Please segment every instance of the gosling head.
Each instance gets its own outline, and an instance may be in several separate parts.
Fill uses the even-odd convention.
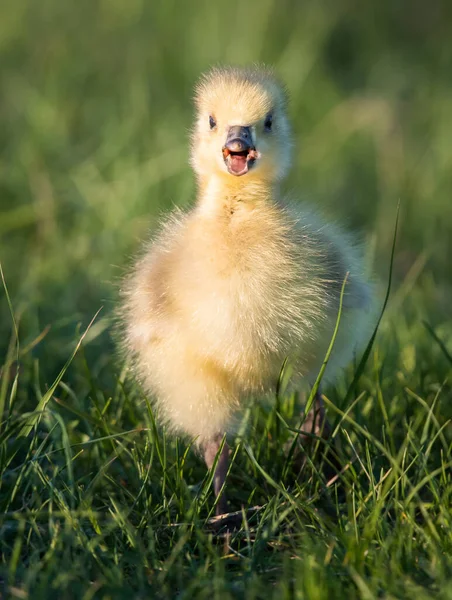
[[[231,180],[264,180],[268,182],[277,181],[284,177],[290,165],[291,146],[290,129],[286,113],[286,93],[268,69],[215,68],[203,76],[197,87],[195,99],[197,115],[192,141],[191,164],[200,179],[213,176],[227,177]]]

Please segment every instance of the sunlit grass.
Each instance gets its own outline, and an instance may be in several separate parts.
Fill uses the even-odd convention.
[[[431,356],[419,356],[419,365],[428,365],[428,374],[399,372],[386,377],[378,357],[389,333],[383,333],[378,339],[373,365],[368,365],[353,403],[341,408],[340,399],[325,395],[343,470],[336,481],[326,480],[317,460],[309,458],[299,475],[296,463],[287,471],[285,448],[295,436],[300,414],[292,396],[273,407],[249,410],[247,434],[236,440],[228,483],[233,508],[262,506],[258,513],[244,511],[242,527],[227,536],[212,534],[205,524],[213,505],[209,477],[186,441],[170,439],[156,426],[153,411],[138,389],[119,374],[113,389],[99,389],[88,367],[84,374],[91,389],[88,399],[77,395],[67,384],[59,384],[27,439],[18,435],[30,416],[21,413],[19,404],[2,426],[1,539],[5,582],[25,598],[80,597],[121,597],[127,594],[150,594],[154,597],[202,597],[221,592],[222,597],[292,597],[375,597],[383,593],[395,597],[446,598],[452,577],[451,467],[452,463],[450,422],[445,418],[444,403],[451,391],[444,382],[451,367],[435,346]]]

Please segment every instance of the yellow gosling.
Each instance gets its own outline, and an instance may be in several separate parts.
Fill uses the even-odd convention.
[[[197,176],[198,190],[195,206],[186,213],[176,210],[165,221],[125,282],[122,312],[125,325],[125,344],[131,356],[136,374],[156,401],[160,415],[174,432],[195,438],[210,469],[225,433],[231,430],[247,398],[274,393],[283,360],[288,357],[294,369],[294,383],[315,380],[331,338],[338,312],[340,294],[344,276],[348,273],[340,330],[323,380],[330,380],[346,365],[369,331],[371,295],[359,252],[340,228],[324,222],[313,210],[288,200],[279,188],[289,168],[292,142],[284,89],[267,69],[216,68],[203,76],[196,90],[196,116],[191,145],[191,164]],[[224,483],[229,450],[225,445],[213,480],[216,496]],[[225,494],[218,498],[217,515],[227,511]],[[316,407],[323,421],[324,410],[318,397]]]

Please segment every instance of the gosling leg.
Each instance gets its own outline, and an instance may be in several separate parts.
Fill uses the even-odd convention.
[[[306,418],[301,429],[302,431],[301,435],[302,441],[305,451],[309,452],[316,444],[316,439],[310,436],[313,435],[326,441],[330,439],[332,432],[332,428],[327,419],[324,402],[320,390],[318,390],[312,407]],[[322,460],[322,473],[327,481],[331,481],[338,478],[339,473],[342,471],[343,466],[336,450],[328,445],[325,451],[324,458],[324,463]]]
[[[216,515],[218,516],[228,512],[228,505],[225,493],[224,492],[220,494],[221,489],[225,481],[228,468],[229,452],[229,448],[226,440],[218,460],[214,475],[213,482],[214,493],[218,501],[216,507]],[[208,469],[212,468],[216,457],[223,441],[223,434],[217,434],[213,439],[204,445],[204,459]]]
[[[315,435],[326,440],[331,436],[331,428],[326,417],[325,407],[320,390],[318,390],[315,397],[312,407],[305,420],[301,429],[303,433]],[[306,436],[305,440],[308,441],[310,437]]]

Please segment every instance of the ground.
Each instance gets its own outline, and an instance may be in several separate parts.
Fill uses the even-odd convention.
[[[452,598],[452,425],[452,320],[451,316],[452,152],[450,8],[445,1],[371,4],[306,2],[195,3],[94,2],[22,1],[3,6],[0,27],[0,259],[4,276],[0,294],[0,578],[4,598],[295,598],[299,599]],[[368,267],[375,275],[381,307],[388,286],[397,207],[400,211],[389,302],[365,366],[357,359],[337,385],[323,388],[343,472],[335,481],[312,452],[300,472],[300,450],[290,452],[301,419],[296,397],[284,394],[268,405],[255,404],[246,412],[242,429],[232,442],[233,460],[228,480],[231,509],[244,511],[238,529],[226,535],[207,526],[213,500],[204,466],[186,439],[171,439],[156,421],[151,402],[129,376],[114,339],[112,319],[122,275],[143,238],[154,229],[160,214],[176,204],[185,208],[193,202],[196,187],[187,161],[192,89],[198,74],[216,62],[246,64],[259,60],[274,65],[288,87],[297,150],[287,189],[359,235],[366,249]]]

